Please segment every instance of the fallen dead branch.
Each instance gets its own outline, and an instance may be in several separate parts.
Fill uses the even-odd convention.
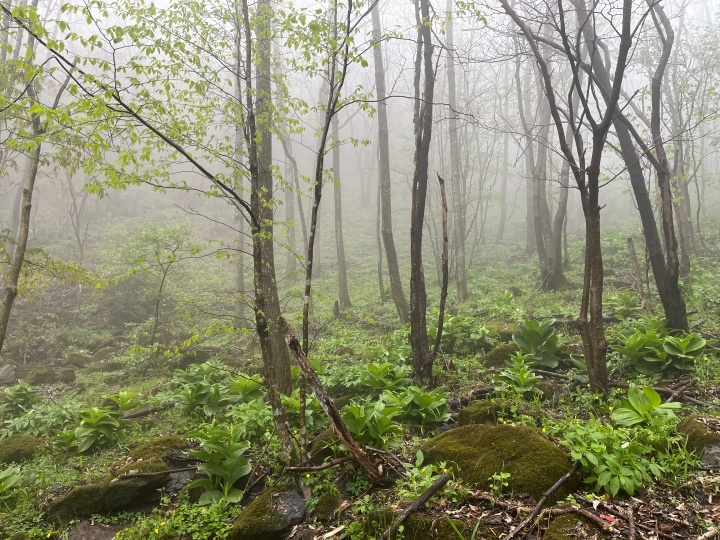
[[[421,507],[438,491],[450,480],[450,473],[446,473],[439,478],[424,492],[412,503],[399,513],[388,529],[383,534],[382,538],[390,539],[397,530],[400,524],[410,515]]]
[[[382,479],[382,472],[371,459],[366,449],[355,441],[343,420],[334,402],[326,392],[321,382],[307,358],[300,344],[286,320],[280,316],[279,322],[284,331],[288,347],[293,354],[300,369],[305,379],[309,384],[312,392],[319,401],[328,418],[335,433],[370,479],[373,484],[379,484]]]
[[[150,414],[171,408],[177,405],[180,402],[174,401],[163,403],[162,404],[138,411],[125,413],[122,417],[122,419],[131,419],[146,416]]]
[[[519,534],[540,512],[550,496],[556,491],[570,478],[580,469],[580,462],[575,462],[572,468],[544,493],[538,503],[529,515],[509,533],[502,540],[510,540]]]
[[[307,465],[305,466],[301,466],[285,467],[284,471],[291,472],[307,472],[320,471],[335,467],[347,462],[355,460],[353,456],[345,456],[320,465],[314,466]]]

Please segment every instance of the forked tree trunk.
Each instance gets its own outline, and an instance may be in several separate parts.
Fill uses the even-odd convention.
[[[415,166],[412,187],[411,228],[411,242],[410,251],[411,269],[410,292],[410,337],[413,371],[414,378],[423,384],[431,384],[433,359],[430,354],[426,320],[426,293],[422,255],[423,233],[428,177],[428,163],[432,130],[434,84],[432,35],[430,28],[429,0],[419,0],[419,14],[416,0],[416,23],[418,27],[417,55],[415,66],[415,153],[414,162]],[[424,64],[424,82],[422,95],[420,91],[421,68]]]
[[[379,8],[376,4],[372,11],[373,30],[375,75],[377,101],[379,166],[379,179],[381,226],[382,240],[385,250],[392,298],[395,304],[399,318],[402,323],[408,322],[409,311],[402,285],[392,227],[391,181],[390,170],[389,135],[387,113],[385,75],[382,50]]]

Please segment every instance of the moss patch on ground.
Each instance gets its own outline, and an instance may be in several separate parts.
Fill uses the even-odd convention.
[[[607,537],[601,532],[603,531],[579,514],[575,513],[571,513],[558,516],[552,520],[548,528],[542,536],[543,540],[563,540],[569,538],[590,538],[603,539]]]
[[[506,490],[515,494],[529,494],[537,500],[560,478],[572,468],[570,456],[541,435],[536,429],[503,425],[467,425],[444,433],[426,442],[420,447],[429,463],[445,463],[452,465],[461,481],[488,489],[491,483],[490,478],[494,473],[505,472],[510,473]],[[581,479],[576,475],[563,485],[550,499],[550,503],[563,499],[579,487]]]

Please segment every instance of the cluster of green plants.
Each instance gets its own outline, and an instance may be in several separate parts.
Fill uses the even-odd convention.
[[[622,365],[633,369],[641,375],[670,377],[693,371],[697,363],[716,342],[716,340],[707,340],[695,332],[671,334],[665,327],[662,319],[652,318],[644,318],[637,321],[616,335],[617,342],[611,343],[610,348],[623,359]]]
[[[631,495],[644,484],[656,480],[688,477],[696,460],[686,448],[686,438],[676,431],[677,420],[673,410],[679,408],[679,404],[662,404],[659,395],[649,387],[639,388],[632,384],[617,408],[610,407],[612,419],[615,425],[605,424],[595,416],[586,421],[569,420],[545,422],[546,429],[558,437],[560,444],[569,449],[572,459],[581,463],[585,483],[591,484],[595,491],[615,496],[622,490]]]
[[[530,319],[523,322],[519,331],[513,334],[512,339],[525,356],[525,360],[530,366],[557,368],[559,361],[558,352],[567,344],[567,340],[558,334],[554,328],[555,320],[549,319],[542,322]]]
[[[21,469],[17,466],[11,466],[0,471],[0,502],[7,510],[7,505],[6,501],[14,495],[13,489],[14,491],[15,486],[19,484],[22,478]]]
[[[491,348],[495,345],[495,341],[490,335],[489,329],[475,317],[458,315],[446,315],[444,319],[443,328],[440,344],[440,348],[443,352],[457,356],[466,356],[484,352]],[[437,324],[433,323],[428,329],[428,334],[431,342],[435,341],[437,333]],[[432,320],[437,321],[436,315]]]
[[[169,510],[170,498],[163,498],[159,507],[148,515],[137,515],[131,524],[117,533],[116,540],[167,540],[175,538],[190,538],[194,540],[227,539],[232,529],[232,521],[240,511],[239,507],[229,506],[223,501],[207,504],[192,504],[186,499],[182,499],[179,504]]]
[[[496,385],[493,389],[502,394],[514,394],[523,398],[528,398],[542,395],[542,391],[535,385],[544,378],[534,373],[531,369],[528,361],[530,355],[519,352],[506,361],[506,368],[496,374],[495,379]]]
[[[359,403],[353,403],[343,408],[342,416],[350,431],[359,443],[384,448],[393,442],[396,436],[404,431],[401,423],[406,423],[423,429],[433,427],[447,420],[449,416],[447,409],[447,395],[440,389],[429,390],[414,386],[410,386],[400,391],[387,390],[378,397]]]

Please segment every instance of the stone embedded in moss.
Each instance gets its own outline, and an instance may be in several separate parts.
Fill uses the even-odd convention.
[[[508,343],[512,341],[512,335],[520,331],[520,327],[514,323],[509,323],[501,321],[486,322],[485,325],[489,332],[490,336],[504,343]]]
[[[147,460],[158,458],[165,460],[175,451],[186,449],[188,446],[188,442],[186,438],[179,435],[170,435],[168,436],[162,436],[145,443],[138,446],[129,453],[130,457],[136,460],[140,459]]]
[[[9,463],[15,463],[32,458],[35,454],[44,444],[42,440],[34,436],[27,434],[17,434],[0,441],[0,463],[6,464]]]
[[[565,452],[543,437],[537,429],[501,425],[467,425],[442,434],[426,442],[421,448],[428,463],[444,462],[456,469],[459,479],[465,483],[487,488],[491,485],[489,479],[494,473],[509,472],[507,492],[526,493],[538,499],[560,478],[572,468],[571,458]],[[552,497],[550,503],[562,499],[579,487],[579,477],[575,476],[563,485]]]
[[[601,532],[603,531],[582,516],[576,513],[571,513],[558,516],[552,520],[548,528],[542,536],[543,540],[563,540],[569,538],[590,538],[603,539],[607,537]]]
[[[51,501],[48,505],[46,511],[49,516],[60,520],[65,521],[81,516],[87,516],[104,511],[103,502],[103,497],[109,483],[109,478],[108,481],[78,486],[74,487],[71,491],[66,494]]]
[[[497,420],[510,410],[513,405],[510,401],[495,399],[490,400],[482,400],[474,401],[460,411],[458,417],[458,422],[459,426],[478,424],[497,424]]]
[[[685,418],[678,426],[678,431],[687,436],[688,441],[687,446],[688,450],[700,452],[711,446],[720,445],[720,434],[713,433],[709,432],[705,425],[698,420],[701,416],[696,413]]]
[[[480,361],[485,367],[505,367],[506,362],[520,349],[513,343],[504,343],[494,348],[481,358]]]
[[[288,491],[268,490],[259,496],[248,505],[235,522],[227,540],[279,540],[284,539],[293,526],[301,522],[305,515],[305,505],[303,497],[298,492]]]

